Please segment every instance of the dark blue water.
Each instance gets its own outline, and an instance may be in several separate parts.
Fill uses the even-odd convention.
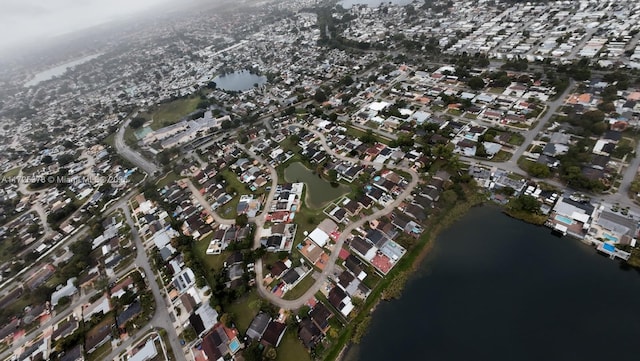
[[[375,312],[369,332],[347,358],[370,361],[385,360],[510,360],[639,360],[640,355],[634,346],[640,337],[640,275],[635,271],[623,271],[617,262],[596,254],[594,249],[570,238],[559,238],[550,234],[548,229],[532,226],[507,217],[494,206],[477,207],[438,238],[433,251],[407,286],[400,300],[382,303]]]

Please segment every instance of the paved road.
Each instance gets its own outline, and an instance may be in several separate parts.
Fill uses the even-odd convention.
[[[200,204],[208,214],[212,216],[217,223],[220,224],[230,225],[235,224],[235,219],[227,219],[220,217],[217,213],[212,210],[212,206],[210,204],[200,192],[198,188],[194,185],[190,179],[186,178],[182,179],[188,186],[192,193],[194,197]]]
[[[262,259],[258,260],[255,265],[257,284],[257,289],[260,295],[274,304],[285,309],[297,309],[304,305],[306,302],[318,292],[325,282],[328,276],[334,272],[334,266],[340,251],[346,239],[350,236],[351,232],[368,222],[379,218],[389,213],[394,209],[408,196],[409,196],[419,181],[419,176],[415,170],[399,166],[387,165],[387,168],[401,170],[410,174],[412,179],[403,192],[393,202],[382,209],[347,226],[342,232],[340,236],[337,240],[335,246],[325,267],[321,274],[316,279],[314,284],[301,296],[294,300],[285,300],[278,297],[265,288],[263,284]],[[328,145],[323,134],[315,130],[303,126],[318,137],[326,151],[331,155],[341,160],[344,160],[365,165],[381,165],[380,163],[368,162],[336,154]]]
[[[150,322],[152,326],[163,328],[167,330],[171,345],[178,360],[185,360],[184,353],[180,351],[182,347],[179,343],[175,329],[169,317],[168,308],[168,303],[164,298],[155,280],[155,275],[150,265],[136,228],[131,218],[129,208],[127,204],[129,199],[136,191],[131,191],[123,196],[120,200],[111,205],[103,214],[109,214],[113,212],[117,209],[122,209],[131,229],[131,236],[137,248],[137,254],[134,264],[122,270],[119,274],[124,274],[133,269],[137,265],[143,271],[154,296],[156,304],[156,311]],[[34,331],[27,335],[17,343],[0,354],[0,359],[6,358],[9,354],[30,341],[40,334],[40,332]],[[65,241],[59,243],[50,249],[43,257],[63,244],[70,244],[86,236],[86,229],[82,229]],[[56,315],[42,326],[38,329],[44,330],[48,326],[52,325],[68,316],[74,310],[71,307],[61,313]],[[74,305],[86,303],[93,293],[81,297],[73,302]],[[28,270],[28,268],[19,273],[21,274]],[[3,288],[7,285],[3,284]]]
[[[165,298],[166,294],[157,284],[154,271],[150,265],[146,252],[139,235],[135,224],[132,219],[128,204],[120,208],[123,210],[126,219],[131,229],[131,233],[132,239],[137,248],[137,254],[134,264],[144,271],[147,283],[152,292],[155,300],[156,306],[155,312],[148,325],[158,328],[164,328],[167,332],[168,338],[177,360],[186,360],[183,349],[178,340],[178,336],[169,314],[170,302]],[[137,341],[137,338],[133,337],[121,343],[116,349],[114,349],[106,359],[114,359]]]
[[[44,330],[49,327],[59,322],[67,317],[74,311],[74,307],[67,307],[65,310],[55,315],[45,322],[34,331],[26,335],[18,341],[12,344],[12,346],[7,349],[0,354],[0,359],[5,360],[10,354],[19,349],[23,347],[34,339],[42,334],[36,330]],[[79,305],[87,302],[94,295],[91,293],[80,297],[76,300],[73,301],[74,304]]]
[[[640,142],[636,149],[636,155],[634,159],[630,162],[625,172],[621,181],[621,184],[615,194],[609,195],[605,198],[611,203],[619,203],[624,206],[628,206],[635,205],[631,199],[629,199],[629,191],[631,183],[634,180],[640,166]]]
[[[278,177],[277,172],[274,167],[273,167],[261,157],[248,149],[241,146],[239,147],[251,157],[266,165],[269,170],[271,179],[271,189],[268,194],[260,213],[254,217],[250,217],[248,220],[257,224],[258,228],[264,225],[266,215],[269,213],[271,203],[275,195],[276,187],[278,183]],[[200,192],[198,188],[194,185],[190,179],[186,178],[182,180],[187,184],[197,201],[202,205],[206,212],[212,216],[217,223],[228,225],[235,224],[235,219],[227,219],[223,218],[214,211],[212,210],[212,206]],[[259,232],[255,232],[258,242],[255,248],[259,247]]]
[[[575,46],[573,48],[567,58],[570,59],[576,59],[579,52],[583,49],[586,44],[592,37],[596,32],[599,29],[595,28],[590,28],[592,29],[587,29],[585,35],[581,41]]]
[[[46,239],[53,236],[56,232],[52,230],[47,221],[47,216],[45,211],[40,201],[36,201],[32,206],[30,210],[36,212],[41,221],[41,226],[43,227],[44,233],[43,238]]]
[[[531,143],[540,133],[543,130],[547,123],[556,112],[564,103],[567,97],[573,89],[576,81],[570,80],[570,83],[563,93],[554,100],[547,103],[546,113],[538,120],[538,124],[531,130],[524,133],[525,140],[521,146],[515,151],[513,155],[507,163],[514,164],[518,170],[517,161],[523,154]]]
[[[160,170],[153,162],[151,162],[136,152],[126,145],[124,141],[124,135],[125,131],[131,120],[129,117],[121,126],[116,134],[115,139],[115,146],[118,153],[123,157],[128,160],[141,169],[149,175],[152,176]],[[138,114],[137,113],[133,113],[132,117]]]

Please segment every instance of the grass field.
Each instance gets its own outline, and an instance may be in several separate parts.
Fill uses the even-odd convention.
[[[303,279],[292,289],[285,294],[283,298],[287,300],[292,300],[296,299],[300,297],[313,285],[315,281],[312,275],[314,273],[310,273]]]
[[[16,167],[12,169],[11,169],[4,173],[3,177],[15,177],[19,174],[21,167]]]
[[[216,272],[223,268],[224,262],[230,253],[224,252],[218,255],[207,255],[206,252],[210,241],[214,234],[213,232],[203,239],[196,242],[195,248],[194,250],[196,257],[199,257],[203,263],[207,272],[208,272],[212,269]]]
[[[171,183],[180,179],[181,179],[180,175],[172,171],[168,173],[156,183],[158,188],[161,188]]]
[[[259,311],[261,301],[255,289],[253,289],[243,298],[236,301],[228,307],[227,311],[233,314],[237,329],[243,334],[245,334],[251,322]]]
[[[235,219],[236,215],[237,206],[241,195],[250,194],[250,192],[245,184],[240,181],[235,173],[228,169],[226,169],[220,173],[224,176],[224,177],[228,185],[234,189],[237,193],[232,200],[227,203],[216,210],[217,213],[222,217],[228,219]]]
[[[194,112],[197,108],[197,106],[200,101],[200,97],[191,97],[187,98],[184,98],[161,104],[153,111],[149,113],[144,113],[140,115],[152,121],[150,125],[151,129],[156,130],[175,123],[188,114]]]
[[[116,133],[113,133],[111,134],[102,140],[102,143],[111,147],[111,148],[115,148],[115,139]]]
[[[353,127],[347,127],[347,129],[346,134],[351,136],[354,137],[359,138],[367,134],[367,132]],[[376,140],[377,142],[388,145],[390,142],[390,140],[375,132],[373,132],[372,135]]]
[[[277,350],[277,361],[310,361],[311,359],[309,354],[305,348],[300,340],[298,340],[296,333],[289,330],[287,330]]]
[[[151,129],[156,130],[175,123],[185,116],[195,111],[200,100],[200,97],[192,97],[179,99],[158,105],[156,108],[148,112],[142,112],[137,115],[148,120],[153,120],[150,125]],[[138,141],[135,135],[135,129],[128,127],[125,130],[124,139],[126,144],[130,146],[136,146]]]

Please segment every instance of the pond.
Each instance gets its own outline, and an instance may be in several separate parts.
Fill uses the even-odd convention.
[[[284,171],[285,179],[288,182],[303,182],[306,186],[306,195],[305,204],[311,208],[321,208],[329,202],[347,193],[351,189],[343,184],[336,187],[331,186],[330,182],[324,180],[307,168],[300,162],[291,163]]]
[[[402,6],[410,4],[414,1],[412,0],[342,0],[338,2],[342,7],[346,9],[350,8],[355,5],[366,5],[369,7],[377,7],[382,4],[387,5],[391,4],[394,5],[398,5]]]
[[[256,84],[261,85],[267,83],[267,78],[264,76],[258,75],[246,70],[242,70],[220,76],[216,76],[213,80],[216,84],[217,88],[228,91],[245,91],[253,88]]]

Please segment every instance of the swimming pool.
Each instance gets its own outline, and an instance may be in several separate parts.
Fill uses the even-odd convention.
[[[560,215],[556,215],[555,218],[556,220],[566,224],[569,225],[575,224],[573,223],[575,222],[571,219],[567,217]]]
[[[603,234],[605,235],[603,235],[606,240],[613,242],[618,242],[618,238],[612,235],[605,233]]]
[[[379,181],[380,180],[380,176],[376,176],[372,179],[375,181]]]
[[[297,210],[297,205],[292,205],[291,207],[291,211],[294,212]]]
[[[240,344],[236,337],[230,342],[229,347],[229,348],[232,352],[233,353],[237,352],[240,348]]]

